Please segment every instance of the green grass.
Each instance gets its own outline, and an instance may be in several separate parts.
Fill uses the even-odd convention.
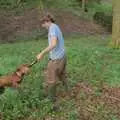
[[[77,37],[73,36],[73,37],[65,39],[65,48],[66,46],[68,64],[67,67],[69,86],[70,88],[80,81],[86,81],[95,86],[99,86],[100,88],[101,83],[106,83],[111,86],[120,86],[120,73],[119,75],[120,67],[120,50],[109,48],[108,44],[112,37],[107,37],[103,39],[101,36],[93,36],[81,37],[77,36]],[[62,111],[55,113],[51,111],[52,107],[52,103],[47,100],[47,99],[43,97],[44,93],[42,84],[44,79],[43,74],[43,69],[47,64],[47,55],[43,61],[39,62],[37,65],[33,66],[29,75],[25,77],[21,85],[21,90],[16,90],[9,88],[6,89],[5,93],[0,96],[0,115],[3,115],[3,120],[38,120],[42,120],[46,116],[50,116],[62,119],[63,116],[65,120],[78,120],[78,114],[76,110],[75,100],[67,100],[61,99],[61,109]],[[0,74],[4,75],[13,71],[21,64],[30,63],[41,50],[47,46],[47,40],[42,40],[36,41],[23,42],[11,44],[2,44],[0,47]],[[117,117],[113,115],[113,118],[117,120]],[[66,111],[70,111],[69,113]],[[107,116],[105,120],[107,120]]]

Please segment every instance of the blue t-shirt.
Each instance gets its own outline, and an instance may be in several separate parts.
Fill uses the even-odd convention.
[[[50,27],[49,26],[48,39],[49,46],[51,44],[51,40],[53,39],[51,39],[54,35],[57,39],[57,46],[50,51],[49,55],[50,59],[55,60],[63,58],[65,54],[64,43],[64,39],[61,31],[58,25],[57,25],[53,23],[52,23]]]

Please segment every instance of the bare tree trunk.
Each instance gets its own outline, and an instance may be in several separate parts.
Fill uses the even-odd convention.
[[[112,34],[112,43],[111,41],[112,47],[116,48],[120,48],[120,0],[113,0],[113,21]]]
[[[38,8],[40,15],[44,15],[44,5],[42,0],[39,0],[38,7]]]
[[[82,9],[84,12],[85,8],[85,0],[82,0]]]

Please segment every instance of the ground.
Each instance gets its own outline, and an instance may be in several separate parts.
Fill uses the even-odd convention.
[[[42,28],[41,30],[40,21],[39,21],[42,17],[42,16],[38,8],[31,8],[23,11],[12,11],[8,10],[0,11],[0,28],[1,26],[0,33],[0,41],[4,42],[8,41],[11,42],[18,39],[39,39],[40,37],[40,35],[44,34],[44,30]],[[71,34],[80,34],[84,35],[93,34],[101,34],[105,33],[105,29],[99,25],[95,24],[92,20],[88,20],[81,17],[79,17],[68,10],[62,10],[57,9],[57,10],[48,9],[47,8],[46,13],[50,12],[49,13],[54,15],[56,19],[56,21],[60,26],[64,34],[69,36]]]
[[[43,61],[32,67],[30,74],[25,77],[21,85],[21,89],[17,90],[9,88],[6,89],[4,94],[0,95],[0,102],[1,106],[0,108],[1,120],[119,120],[120,118],[120,73],[119,75],[120,67],[119,65],[120,61],[120,50],[110,48],[108,44],[111,39],[111,36],[105,36],[95,35],[93,36],[76,36],[65,38],[65,45],[67,53],[68,62],[67,67],[67,75],[69,83],[69,92],[65,93],[63,85],[59,85],[57,95],[58,99],[57,103],[59,106],[59,110],[56,112],[52,111],[52,104],[44,95],[44,90],[42,85],[44,78],[43,70],[47,63],[47,55]],[[0,57],[0,74],[4,75],[15,70],[20,64],[29,63],[33,60],[40,50],[44,48],[47,44],[47,39],[42,39],[38,41],[32,40],[34,41],[16,43],[12,44],[4,44],[0,46],[0,54],[2,54],[2,57]]]

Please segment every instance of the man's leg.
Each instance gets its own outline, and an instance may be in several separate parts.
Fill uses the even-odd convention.
[[[52,102],[56,102],[56,89],[57,89],[55,84],[51,85],[49,85],[48,88],[48,97]]]
[[[65,58],[61,60],[60,65],[60,69],[59,76],[60,80],[65,88],[66,93],[68,90],[68,84],[66,72],[66,62],[67,64],[66,58]]]
[[[63,72],[62,74],[61,72],[60,79],[60,80],[65,88],[66,93],[68,90],[68,83],[66,75],[67,74]]]
[[[56,88],[57,90],[56,86],[57,88],[56,81],[57,77],[56,72],[56,67],[54,62],[53,61],[49,61],[46,72],[45,77],[46,77],[45,82],[45,90],[48,96],[49,99],[50,97],[50,101],[51,99],[54,103],[56,100]]]

